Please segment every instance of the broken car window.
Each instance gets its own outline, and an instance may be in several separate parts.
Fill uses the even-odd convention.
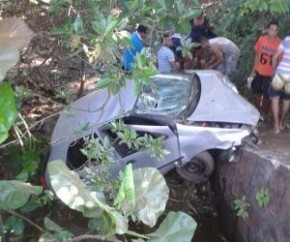
[[[198,80],[190,79],[193,77],[168,75],[160,76],[153,78],[153,81],[145,87],[143,91],[139,96],[137,102],[135,106],[135,112],[139,114],[152,114],[165,115],[169,116],[173,118],[178,118],[188,109],[189,105],[193,102],[197,104],[197,100],[200,96],[195,93],[199,93],[198,86],[195,82]]]

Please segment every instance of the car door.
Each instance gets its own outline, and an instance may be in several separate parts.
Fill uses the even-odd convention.
[[[149,115],[131,115],[123,118],[123,122],[131,128],[135,130],[140,138],[146,134],[151,136],[154,138],[162,137],[164,143],[164,148],[166,152],[163,159],[157,159],[150,153],[148,149],[138,149],[130,148],[125,144],[120,144],[120,142],[115,140],[117,137],[115,133],[113,133],[109,124],[103,125],[100,129],[100,133],[103,137],[108,136],[109,139],[116,152],[118,157],[118,161],[112,170],[113,176],[116,176],[127,164],[131,162],[134,168],[149,167],[154,167],[158,169],[163,173],[170,171],[171,169],[175,167],[175,163],[179,161],[180,157],[179,143],[175,127],[175,125],[170,124],[162,118],[162,120],[158,120],[155,115],[153,118]]]

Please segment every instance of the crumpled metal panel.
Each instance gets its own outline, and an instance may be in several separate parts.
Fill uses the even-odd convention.
[[[201,152],[212,149],[220,149],[224,150],[228,149],[232,147],[241,145],[242,139],[249,135],[250,135],[251,131],[247,129],[235,129],[221,128],[203,127],[193,126],[187,125],[177,124],[178,136],[179,136],[180,150],[181,156],[185,162],[191,160],[195,156]]]
[[[249,124],[255,127],[259,119],[260,115],[256,108],[252,105],[240,95],[232,89],[228,87],[226,81],[221,73],[217,71],[206,70],[204,71],[191,71],[187,73],[195,73],[199,76],[201,83],[201,94],[199,102],[197,107],[193,113],[187,120],[196,121],[219,122]]]

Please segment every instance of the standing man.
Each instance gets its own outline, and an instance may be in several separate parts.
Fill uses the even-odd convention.
[[[255,59],[251,75],[250,76],[254,78],[251,85],[252,91],[254,95],[254,103],[257,109],[261,112],[267,115],[269,111],[270,101],[268,95],[268,90],[270,86],[272,79],[274,75],[274,70],[272,67],[272,60],[275,53],[277,49],[281,42],[281,40],[278,36],[278,31],[279,27],[278,22],[273,21],[268,24],[267,29],[267,35],[260,37],[256,43],[254,48],[255,52]]]
[[[232,75],[235,69],[240,55],[240,51],[236,44],[230,40],[224,37],[217,37],[209,40],[201,35],[200,40],[201,46],[203,50],[209,49],[212,55],[209,61],[205,62],[202,63],[203,67],[209,69],[214,69],[219,71],[223,74],[229,77]]]
[[[190,20],[191,30],[190,37],[191,37],[193,42],[199,38],[201,36],[203,36],[209,39],[216,37],[216,36],[213,32],[213,28],[209,20],[205,14],[203,9],[201,9],[201,14],[193,19]]]
[[[158,62],[158,69],[159,73],[168,73],[172,71],[174,69],[178,68],[178,64],[179,63],[175,62],[175,56],[173,51],[171,48],[173,47],[173,43],[170,34],[166,33],[162,35],[162,45],[157,54]]]
[[[130,47],[128,47],[126,48],[122,58],[122,66],[124,70],[129,72],[132,70],[132,66],[134,61],[134,57],[135,57],[137,53],[141,53],[141,52],[143,48],[144,47],[143,42],[146,38],[147,34],[147,27],[141,24],[140,24],[135,32],[133,32],[130,36],[130,40],[131,44]]]
[[[269,89],[268,94],[271,100],[274,119],[274,133],[277,134],[286,127],[286,122],[285,124],[286,117],[288,113],[290,105],[290,91],[289,87],[290,83],[290,35],[288,35],[279,46],[277,51],[274,55],[273,60],[273,70],[277,66],[275,75],[272,81],[271,86]],[[280,96],[283,101],[282,113],[281,114],[281,118],[279,121],[279,104]],[[282,55],[282,59],[278,66],[277,65],[279,56]]]

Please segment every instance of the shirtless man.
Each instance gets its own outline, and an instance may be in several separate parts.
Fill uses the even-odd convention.
[[[240,50],[235,43],[228,39],[224,37],[220,37],[214,38],[209,40],[204,37],[200,37],[200,44],[201,42],[202,49],[210,51],[212,55],[209,61],[203,63],[203,67],[207,69],[214,69],[219,71],[223,74],[229,77],[232,75],[236,67],[240,54]]]

